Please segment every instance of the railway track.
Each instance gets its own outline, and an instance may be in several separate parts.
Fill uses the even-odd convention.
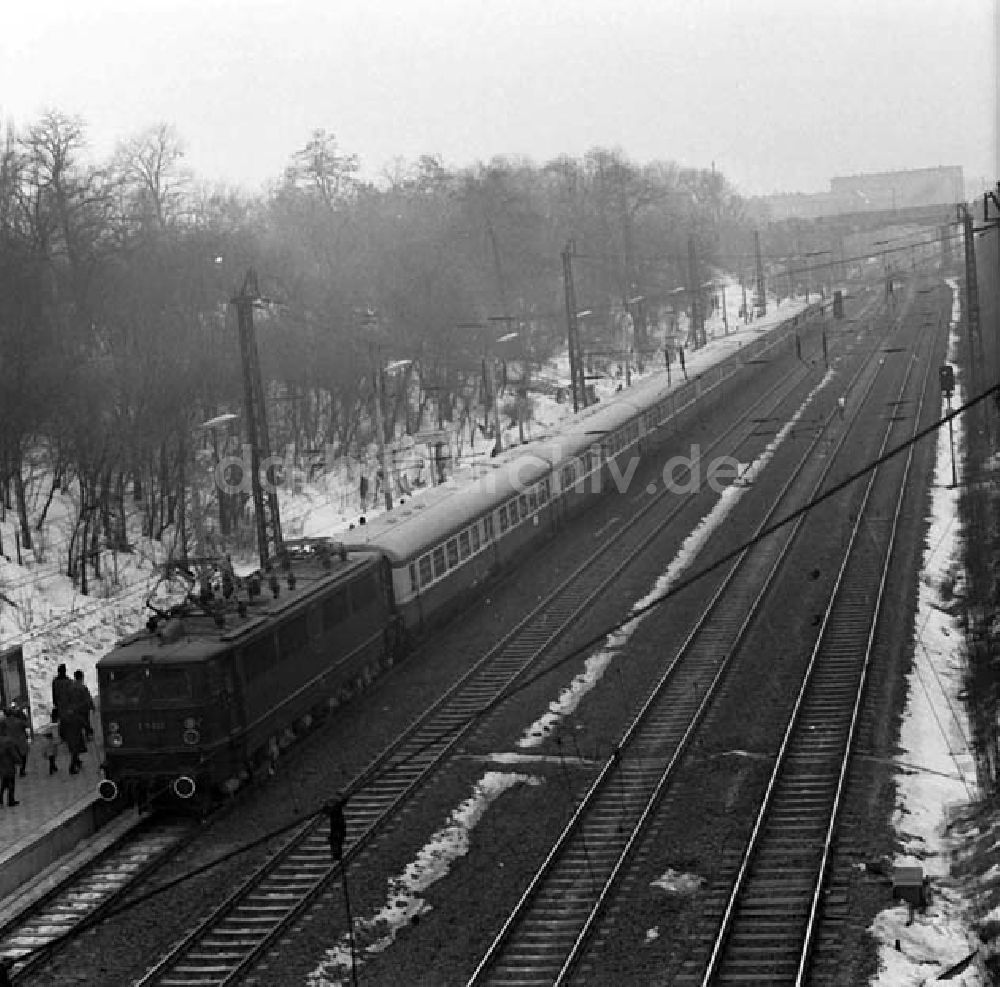
[[[195,820],[181,818],[151,818],[123,835],[97,857],[61,882],[39,900],[0,928],[0,958],[10,961],[13,984],[30,983],[34,974],[69,934],[75,933],[83,923],[96,921],[123,900],[129,889],[160,866],[195,836],[200,827]]]
[[[144,975],[139,985],[233,984],[327,886],[331,877],[355,860],[421,786],[475,724],[477,715],[494,706],[529,669],[533,668],[605,588],[630,565],[638,553],[655,540],[689,501],[686,497],[664,515],[657,512],[667,491],[660,491],[492,649],[428,711],[381,754],[349,785],[350,798],[346,808],[347,834],[343,864],[331,863],[326,819],[320,816],[299,828],[285,846]],[[703,453],[703,457],[728,446],[734,450],[762,447],[768,439],[757,434],[760,408],[770,401],[768,416],[809,379],[809,370],[803,370],[771,389]]]
[[[827,609],[761,805],[725,907],[701,983],[705,985],[734,983],[803,984],[808,974],[809,958],[818,929],[825,881],[833,849],[833,843],[902,506],[914,452],[912,445],[904,457],[895,457],[871,473]],[[918,431],[933,360],[925,359],[910,434]],[[895,417],[889,421],[879,454],[904,436],[905,426]],[[878,518],[878,484],[896,494],[890,517]],[[905,388],[915,365],[912,360],[907,368]]]
[[[469,979],[468,984],[550,985],[564,983],[578,960],[619,875],[668,786],[683,755],[806,518],[803,514],[791,525],[767,537],[730,562],[710,602],[586,794],[547,857]],[[844,429],[830,455],[823,459],[814,455],[837,412],[832,410],[822,429],[807,446],[768,513],[756,529],[758,534],[814,497],[828,476],[849,433]],[[869,370],[864,396],[871,392],[880,368],[869,362],[857,371]]]

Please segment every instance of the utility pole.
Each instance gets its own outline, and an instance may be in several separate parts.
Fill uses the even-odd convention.
[[[762,316],[766,314],[767,310],[766,295],[766,287],[761,252],[759,231],[754,230],[754,234],[756,269],[756,287],[755,308],[758,316]]]
[[[255,271],[251,267],[246,274],[240,293],[230,301],[236,307],[238,327],[248,436],[251,452],[251,486],[254,505],[259,555],[262,573],[268,571],[272,559],[280,558],[283,553],[283,544],[275,478],[270,463],[269,437],[261,373],[253,321],[253,304],[260,299]],[[262,461],[269,462],[266,495],[262,487],[260,474]]]
[[[691,301],[691,328],[688,341],[692,341],[695,347],[704,346],[706,342],[705,335],[704,318],[702,310],[700,290],[700,280],[698,276],[698,261],[694,234],[689,232],[688,243],[688,264],[689,290]]]
[[[583,367],[579,345],[579,339],[576,302],[571,262],[574,251],[574,241],[569,239],[561,255],[563,267],[568,336],[568,347],[570,367],[571,385],[574,412],[578,411],[580,406],[586,407],[586,393],[584,384]]]
[[[381,463],[384,478],[383,489],[386,510],[391,511],[393,507],[392,473],[385,438],[382,402],[382,370],[378,344],[372,339],[369,344],[373,377],[375,423]],[[371,322],[367,323],[374,327],[375,317],[371,316]]]
[[[625,369],[625,386],[630,388],[631,384],[630,349],[630,336],[632,336],[634,329],[634,322],[630,311],[628,299],[624,298],[625,310],[621,322],[621,334],[622,358]]]
[[[980,375],[984,359],[982,343],[973,222],[972,216],[965,203],[959,203],[958,208],[959,221],[963,224],[965,264],[966,275],[965,282],[965,319],[968,337],[971,387],[974,396],[981,394]],[[987,447],[991,445],[990,436],[988,404],[983,403],[980,412],[987,439]]]

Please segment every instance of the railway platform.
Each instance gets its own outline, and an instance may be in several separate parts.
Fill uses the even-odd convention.
[[[99,721],[95,722],[96,734],[82,758],[83,769],[73,776],[69,772],[69,756],[63,744],[57,759],[58,773],[49,775],[47,760],[40,755],[37,742],[29,756],[26,776],[16,778],[16,797],[19,805],[0,807],[0,909],[4,907],[5,900],[34,880],[109,821],[116,813],[97,797],[97,786],[102,776],[100,768],[103,752]]]

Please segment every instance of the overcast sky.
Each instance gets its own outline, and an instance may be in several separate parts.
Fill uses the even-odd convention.
[[[158,122],[173,123],[185,143],[187,164],[202,178],[255,188],[275,177],[316,128],[333,132],[344,150],[360,155],[365,175],[377,176],[396,156],[411,161],[428,152],[457,167],[500,155],[524,155],[540,163],[562,154],[578,156],[594,146],[617,147],[638,163],[660,158],[722,171],[743,193],[826,190],[830,176],[959,163],[969,178],[998,179],[997,0],[462,0],[8,0],[0,24],[0,115],[25,127],[48,107],[83,116],[95,156],[107,154],[119,140]]]

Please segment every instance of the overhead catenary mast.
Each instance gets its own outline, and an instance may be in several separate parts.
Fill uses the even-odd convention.
[[[237,315],[248,438],[251,451],[251,487],[254,505],[258,547],[262,573],[269,569],[273,560],[279,560],[284,552],[275,476],[271,459],[264,392],[253,320],[253,305],[261,300],[256,273],[252,268],[247,271],[240,293],[231,300],[236,309]],[[261,463],[267,463],[267,490],[263,489],[261,478]]]

